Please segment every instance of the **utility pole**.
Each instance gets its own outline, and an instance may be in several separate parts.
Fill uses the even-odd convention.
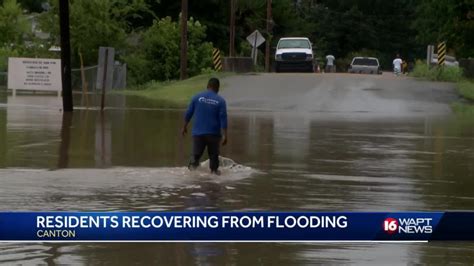
[[[229,31],[230,31],[229,50],[229,57],[235,57],[235,4],[236,0],[230,0],[230,26]]]
[[[182,80],[187,78],[187,28],[188,6],[188,0],[182,0],[181,9],[181,44],[180,65],[180,79]]]
[[[270,48],[272,32],[272,0],[267,0],[267,16],[266,25],[267,37],[266,44],[265,63],[265,70],[266,72],[270,72]]]
[[[72,112],[73,110],[72,85],[71,87],[71,57],[70,44],[69,9],[69,0],[59,0],[60,30],[61,61],[62,79],[62,87],[63,109],[64,112]]]

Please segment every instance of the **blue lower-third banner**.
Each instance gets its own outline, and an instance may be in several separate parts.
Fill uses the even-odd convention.
[[[203,241],[249,241],[269,242],[328,241],[419,241],[442,240],[474,240],[474,212],[396,212],[390,213],[374,212],[210,212],[0,212],[0,241],[86,241],[90,242],[105,241]]]

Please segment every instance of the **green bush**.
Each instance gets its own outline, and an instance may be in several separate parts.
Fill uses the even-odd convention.
[[[458,91],[463,97],[472,101],[474,101],[474,82],[465,80],[467,81],[462,81],[457,84],[457,89]]]
[[[460,103],[461,102],[456,102],[451,104],[451,107],[456,114],[461,115],[461,116],[470,120],[472,120],[474,117],[474,105],[470,104]]]
[[[19,56],[19,52],[18,51],[11,48],[5,47],[0,47],[0,72],[6,72],[8,68],[8,58],[11,57],[15,57]]]
[[[15,0],[5,0],[0,7],[0,46],[9,45],[13,45],[22,44],[25,36],[29,35],[31,32],[31,26],[26,17],[23,13],[21,5]]]
[[[410,75],[414,77],[422,78],[434,81],[440,81],[457,82],[463,79],[463,72],[461,68],[453,66],[454,67],[430,67],[424,62],[420,60],[417,60],[414,69]]]
[[[145,0],[75,0],[70,2],[70,28],[72,67],[80,67],[80,58],[79,53],[82,54],[83,62],[85,66],[97,65],[99,47],[114,47],[116,52],[115,55],[116,60],[121,60],[122,51],[127,47],[127,42],[130,32],[132,32],[132,23],[138,21],[142,14],[150,12],[149,7]],[[60,38],[59,25],[59,0],[48,0],[51,7],[49,11],[39,14],[38,19],[39,28],[44,32],[49,33],[48,46],[57,45]]]
[[[241,42],[238,51],[239,51],[238,56],[245,57],[250,57],[252,52],[252,47],[246,40],[245,42]]]
[[[132,85],[142,84],[152,80],[170,80],[179,78],[180,62],[180,30],[179,23],[172,21],[171,17],[167,17],[159,20],[155,20],[152,26],[138,36],[140,40],[138,46],[133,48],[132,52],[124,56],[124,59],[128,65],[130,76],[130,81]],[[204,41],[206,37],[206,27],[191,18],[188,22],[188,75],[193,76],[199,74],[202,70],[212,66],[212,44]]]

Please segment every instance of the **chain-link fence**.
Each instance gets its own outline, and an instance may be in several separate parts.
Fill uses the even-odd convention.
[[[96,82],[97,72],[98,66],[92,66],[90,67],[84,67],[84,73],[86,86],[88,91],[92,91],[91,92],[96,90]],[[82,82],[81,69],[72,69],[71,72],[71,78],[72,86],[73,90],[77,90],[82,91]]]
[[[127,84],[126,85],[127,73],[127,64],[119,65],[121,64],[114,64],[113,82],[112,89],[125,89]],[[96,92],[98,66],[97,66],[84,67],[84,74],[85,80],[87,87],[88,92]],[[81,69],[77,68],[72,70],[72,86],[73,90],[77,90],[82,91],[82,82]]]

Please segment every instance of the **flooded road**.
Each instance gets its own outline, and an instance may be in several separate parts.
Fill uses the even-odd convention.
[[[411,110],[417,115],[372,116],[369,109],[357,115],[341,116],[325,115],[320,104],[315,110],[301,109],[287,111],[281,106],[275,110],[257,110],[247,102],[247,109],[243,107],[244,100],[224,91],[230,106],[229,143],[222,151],[222,155],[235,161],[240,167],[225,170],[221,177],[211,177],[204,171],[192,175],[184,168],[190,149],[190,138],[183,140],[178,134],[182,121],[182,110],[136,109],[137,99],[120,99],[115,107],[102,114],[95,110],[76,110],[72,116],[65,116],[56,108],[40,108],[6,104],[0,105],[0,210],[65,211],[128,211],[203,210],[242,211],[252,210],[293,211],[375,211],[474,210],[474,119],[456,116],[445,110],[445,106],[425,107],[423,111]],[[103,264],[217,265],[226,264],[251,265],[285,265],[322,263],[391,264],[472,264],[474,260],[474,243],[453,243],[419,244],[251,244],[233,243],[163,244],[0,244],[0,262],[18,264],[54,263]]]

